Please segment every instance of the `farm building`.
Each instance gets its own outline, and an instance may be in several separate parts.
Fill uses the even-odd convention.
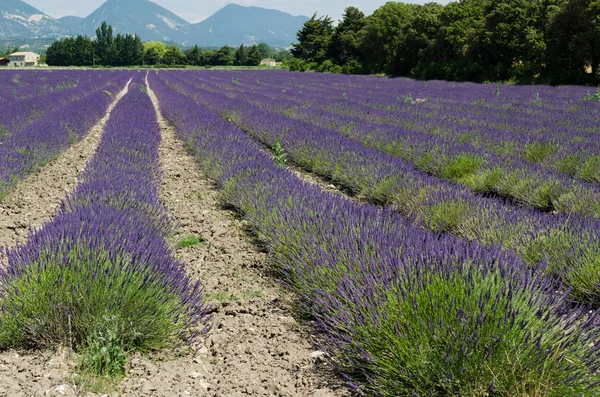
[[[8,66],[8,65],[10,61],[9,59],[0,57],[0,66]]]
[[[31,52],[17,52],[10,54],[10,66],[16,67],[33,66],[38,65],[39,58],[40,58],[39,54]]]
[[[268,66],[273,67],[282,65],[281,64],[281,62],[277,62],[273,59],[269,58],[266,58],[261,61],[260,66]]]

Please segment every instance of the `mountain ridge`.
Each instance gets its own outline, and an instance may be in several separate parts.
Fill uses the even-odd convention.
[[[25,2],[20,0],[0,0],[0,38],[17,38],[27,34],[32,38],[44,38],[52,36],[59,38],[69,34],[69,30],[64,27],[61,22],[49,16]]]
[[[217,47],[225,45],[248,45],[265,42],[273,46],[289,46],[295,39],[296,33],[309,18],[305,16],[296,16],[274,9],[270,9],[253,6],[244,6],[233,3],[228,4],[201,22],[191,23],[163,7],[149,0],[108,0],[86,17],[67,16],[55,19],[21,0],[0,0],[0,38],[57,38],[79,34],[91,36],[95,35],[95,30],[104,20],[113,27],[115,33],[126,33],[137,34],[145,41],[157,41],[170,42],[182,46],[191,46],[196,44],[205,47]]]
[[[189,45],[191,37],[190,32],[191,24],[165,8],[149,0],[108,0],[88,16],[82,20],[77,29],[87,35],[94,35],[97,27],[104,21],[113,26],[114,33],[134,33],[140,35],[144,41],[158,41],[175,42],[181,45]]]
[[[289,46],[290,42],[294,40],[296,32],[300,29],[303,23],[310,18],[303,16],[296,16],[274,9],[269,9],[253,6],[242,6],[234,3],[230,3],[202,21],[193,25],[196,33],[207,42],[214,41],[216,46],[218,40],[224,40],[231,45],[246,44],[250,45],[269,41],[273,44]],[[243,33],[243,37],[240,37],[240,29]]]

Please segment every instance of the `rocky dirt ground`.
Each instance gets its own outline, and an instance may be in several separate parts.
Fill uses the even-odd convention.
[[[73,353],[63,349],[53,352],[4,352],[0,354],[0,396],[154,396],[158,397],[193,396],[301,396],[330,397],[351,395],[339,383],[339,379],[329,372],[322,353],[311,348],[309,332],[293,317],[290,296],[268,275],[268,255],[259,250],[245,230],[243,221],[221,205],[218,192],[198,168],[181,143],[175,137],[174,131],[159,115],[163,136],[160,153],[163,176],[162,197],[173,221],[181,227],[171,240],[176,255],[187,264],[190,275],[201,280],[205,286],[206,299],[213,304],[212,330],[192,348],[146,356],[135,355],[128,364],[128,377],[117,384],[104,385],[100,391],[97,384],[88,384],[76,375],[76,363]],[[26,239],[28,225],[38,226],[52,216],[65,192],[75,186],[77,173],[81,171],[92,154],[100,138],[100,132],[96,130],[66,154],[68,159],[62,157],[22,183],[0,207],[0,243],[11,245]],[[54,165],[61,160],[62,166]],[[155,105],[156,99],[150,90]]]

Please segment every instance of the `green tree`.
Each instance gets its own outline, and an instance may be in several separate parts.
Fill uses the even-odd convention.
[[[209,49],[205,49],[200,51],[200,65],[203,66],[211,65],[211,63],[213,60],[214,55],[214,51],[213,51]]]
[[[600,0],[568,0],[563,3],[560,8],[553,16],[548,27],[547,72],[550,79],[556,83],[560,82],[576,83],[591,82],[595,83],[599,82],[600,58],[600,11]]]
[[[166,51],[166,47],[163,42],[150,41],[143,44],[144,52],[143,58],[144,64],[149,65],[154,65],[162,63],[162,59]]]
[[[238,48],[238,49],[235,54],[235,65],[241,66],[242,65],[246,65],[247,61],[247,56],[246,51],[243,44]]]
[[[345,9],[343,18],[335,29],[329,48],[328,54],[333,60],[335,64],[344,65],[353,61],[358,61],[360,54],[360,47],[361,43],[359,35],[365,25],[365,15],[361,11],[354,7],[349,7]]]
[[[108,61],[103,63],[106,65],[117,66],[123,66],[126,57],[125,42],[125,37],[119,33],[114,39],[113,44],[109,51]]]
[[[86,66],[93,65],[94,59],[94,44],[90,37],[79,35],[75,38],[75,42],[73,44],[72,65],[77,66]]]
[[[254,45],[255,46],[252,46],[248,53],[246,65],[249,66],[259,66],[263,58],[258,46]]]
[[[128,65],[141,65],[143,61],[144,48],[140,38],[136,35],[127,34],[119,39],[119,34],[115,40],[116,55],[115,58],[114,65],[119,65],[123,66]]]
[[[113,47],[114,39],[113,34],[113,30],[112,26],[107,25],[106,21],[103,21],[100,27],[96,29],[95,53],[96,55],[96,63],[101,64],[110,64],[111,59],[110,58]]]
[[[186,60],[187,65],[200,66],[201,64],[201,52],[198,46],[196,44],[193,48],[186,50],[185,54]]]
[[[46,51],[45,58],[46,63],[50,66],[88,66],[93,64],[94,52],[94,44],[92,40],[86,36],[79,35],[76,37],[68,37],[55,41]]]
[[[48,48],[46,52],[46,61],[49,66],[65,66],[65,63],[70,60],[65,58],[70,57],[69,51],[67,49],[68,45],[68,41],[73,39],[70,37],[54,41]]]
[[[453,80],[470,80],[477,81],[482,79],[482,60],[477,51],[479,40],[485,28],[485,8],[491,0],[463,0],[459,2],[452,2],[444,7],[439,17],[441,25],[433,44],[424,55],[428,63],[427,67],[423,67],[425,78],[441,78]]]
[[[272,52],[273,52],[270,46],[267,44],[263,42],[262,42],[258,44],[258,49],[260,52],[263,59],[266,58],[272,58]]]
[[[367,18],[361,39],[364,62],[370,72],[383,72],[394,75],[401,75],[409,73],[412,65],[405,59],[406,54],[401,50],[407,38],[407,33],[411,28],[415,12],[418,6],[413,4],[409,4],[388,2]]]
[[[11,54],[15,52],[19,52],[19,48],[18,46],[12,47],[8,46],[4,51],[0,51],[0,57],[8,58],[10,55]]]
[[[285,60],[289,60],[293,58],[293,57],[290,51],[288,50],[281,50],[283,51],[278,51],[273,53],[273,59],[277,62],[281,62]]]
[[[294,57],[310,62],[322,63],[326,58],[330,42],[331,42],[334,30],[332,23],[332,19],[327,16],[318,18],[315,13],[310,20],[306,21],[301,29],[297,34],[297,43],[292,44],[292,53]]]
[[[399,54],[402,54],[401,60],[403,69],[405,74],[410,73],[413,77],[417,77],[421,75],[424,64],[427,65],[427,57],[431,50],[435,45],[437,35],[441,27],[441,22],[440,17],[444,7],[436,3],[428,3],[430,4],[416,6],[413,10],[411,24],[406,26],[405,34],[405,38],[397,50]]]
[[[531,60],[539,60],[539,53],[544,51],[543,34],[535,29],[533,8],[530,0],[496,0],[487,5],[485,11],[485,27],[479,43],[479,54],[482,59],[485,72],[484,77],[489,80],[505,80],[511,77],[511,69],[517,68],[521,69]]]
[[[226,45],[222,47],[212,55],[210,62],[211,65],[216,66],[226,66],[234,64],[234,57],[232,53],[232,48]]]
[[[135,34],[131,43],[131,65],[142,65],[143,63],[144,49],[142,41],[140,36]]]
[[[167,46],[161,62],[166,65],[180,65],[184,64],[185,56],[181,49],[176,46]]]

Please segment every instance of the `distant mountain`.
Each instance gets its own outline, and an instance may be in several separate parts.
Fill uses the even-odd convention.
[[[207,46],[214,46],[248,44],[253,44],[261,42],[265,42],[271,45],[282,46],[289,46],[296,38],[296,34],[309,18],[304,16],[295,16],[276,10],[251,6],[247,7],[234,4],[229,4],[202,22],[195,24],[193,28],[200,44]]]
[[[50,17],[39,10],[20,0],[0,0],[0,38],[9,38],[22,37],[33,38],[62,37],[69,33],[65,26],[55,19]]]
[[[144,41],[171,41],[180,44],[186,44],[191,40],[190,29],[191,24],[162,7],[148,0],[107,0],[104,4],[79,23],[77,30],[83,34],[94,35],[97,27],[104,21],[111,25],[115,33],[135,33],[140,35]]]
[[[84,19],[85,18],[74,16],[64,16],[66,17],[59,18],[58,21],[60,21],[66,28],[71,30],[76,31],[79,25]]]
[[[86,18],[78,25],[77,30],[85,35],[94,35],[97,27],[104,21],[113,26],[114,33],[135,33],[141,36],[143,41],[159,41],[174,42],[181,45],[191,44],[193,39],[190,33],[191,24],[159,5],[148,0],[108,0]]]
[[[115,33],[134,33],[139,35],[143,41],[159,41],[175,43],[182,46],[190,46],[197,44],[202,47],[219,47],[225,45],[235,46],[265,42],[273,46],[288,46],[295,40],[297,32],[308,18],[303,16],[294,16],[280,11],[255,7],[245,7],[230,3],[202,22],[193,25],[168,10],[149,0],[108,0],[86,18],[67,16],[57,20],[49,16],[20,0],[0,0],[0,38],[25,39],[58,38],[78,34],[94,36],[96,28],[104,21],[111,25]]]

